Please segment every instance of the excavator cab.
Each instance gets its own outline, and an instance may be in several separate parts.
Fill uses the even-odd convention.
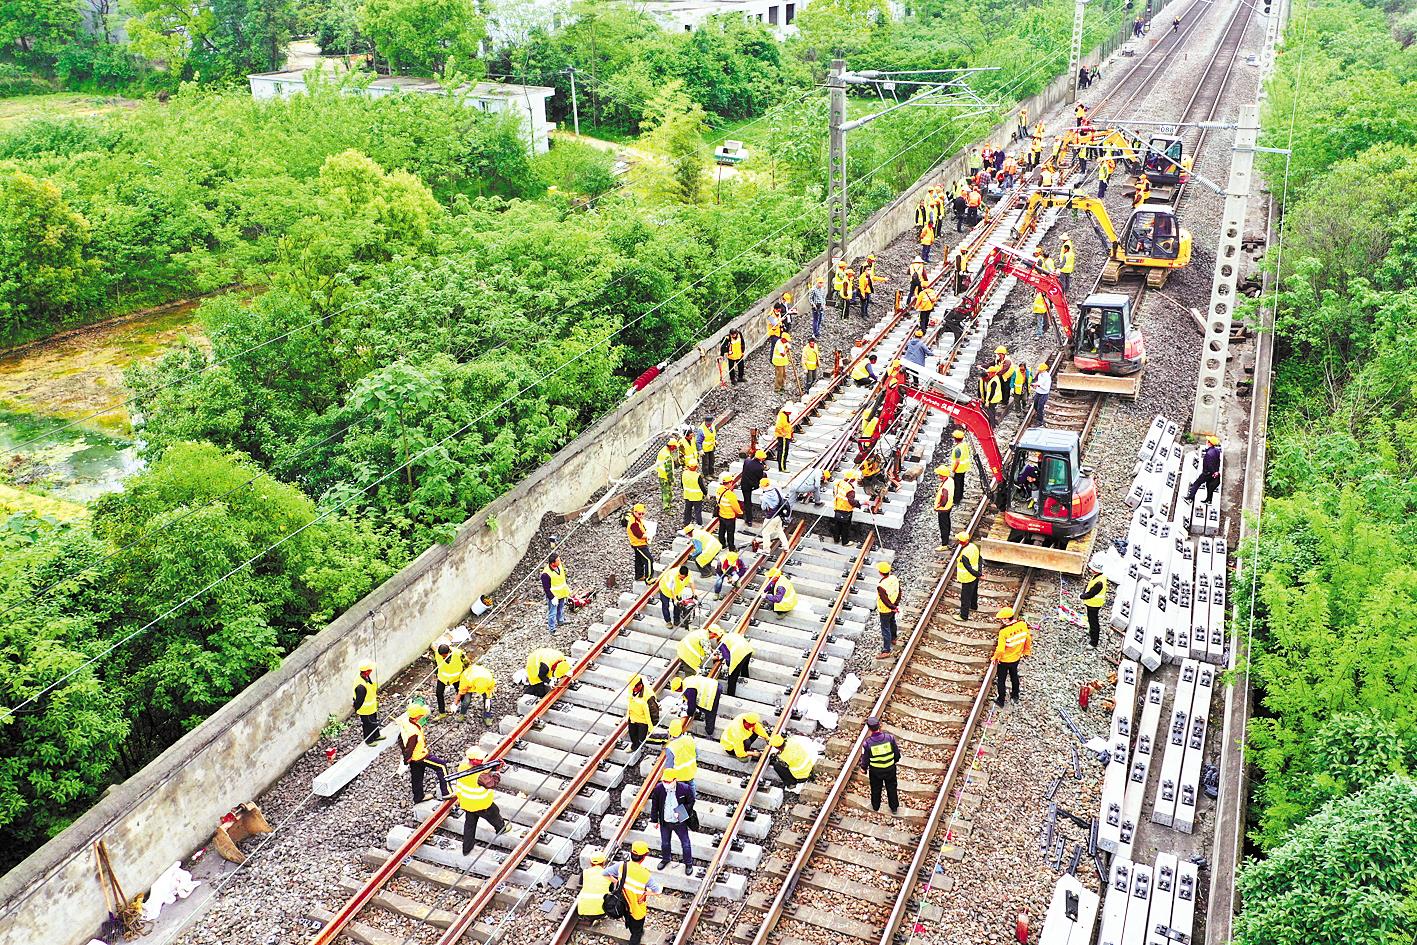
[[[1119,261],[1127,265],[1180,269],[1189,263],[1191,252],[1191,237],[1189,232],[1180,227],[1174,210],[1168,205],[1156,203],[1146,203],[1136,210],[1129,219],[1119,241],[1118,250],[1122,257]]]
[[[1159,135],[1151,137],[1146,151],[1142,170],[1150,183],[1157,186],[1176,186],[1184,180],[1185,176],[1183,162],[1183,141],[1177,137]]]
[[[1079,440],[1076,432],[1040,427],[1025,430],[1017,444],[1001,487],[1005,522],[1012,534],[1043,536],[1059,547],[1091,531],[1098,517],[1097,489],[1089,471],[1080,467]]]
[[[1074,351],[1074,367],[1085,374],[1130,375],[1140,371],[1146,358],[1142,333],[1133,323],[1132,298],[1128,295],[1113,293],[1096,293],[1087,297],[1081,307]]]

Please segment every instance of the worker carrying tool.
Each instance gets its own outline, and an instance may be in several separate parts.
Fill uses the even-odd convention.
[[[648,509],[642,504],[637,503],[633,508],[626,524],[627,537],[632,550],[634,566],[634,579],[649,584],[653,575],[653,561],[649,549],[649,529],[645,517]]]
[[[685,526],[681,533],[690,540],[691,550],[690,555],[702,573],[708,573],[714,560],[722,549],[722,546],[715,537],[706,530],[698,525],[691,524]]]
[[[643,864],[649,853],[648,844],[643,841],[635,841],[631,849],[630,859],[616,867],[609,867],[602,874],[611,879],[612,889],[624,902],[615,912],[623,915],[629,935],[628,939],[629,945],[641,945],[644,929],[644,921],[647,914],[649,893],[661,893],[661,887],[653,878],[651,871]]]
[[[671,683],[671,691],[682,692],[685,699],[686,721],[690,723],[700,718],[704,718],[704,732],[709,739],[715,736],[716,720],[720,699],[720,685],[718,679],[699,673],[686,677],[674,679]]]
[[[898,578],[893,574],[890,562],[882,561],[876,566],[881,576],[876,589],[876,604],[882,636],[882,651],[877,655],[877,659],[886,659],[890,657],[894,641],[897,635],[896,617],[901,603],[901,590]]]
[[[742,634],[735,631],[725,632],[719,624],[711,624],[706,628],[709,641],[719,661],[720,677],[725,679],[728,695],[735,696],[739,679],[750,678],[750,662],[755,648]]]
[[[751,712],[738,715],[728,726],[720,739],[720,745],[723,750],[739,760],[756,760],[761,753],[761,749],[754,749],[754,745],[759,737],[766,743],[769,737],[769,732],[762,724],[758,714]]]
[[[771,604],[775,613],[787,613],[794,609],[797,603],[798,597],[796,590],[790,579],[783,575],[779,568],[772,568],[767,573],[767,581],[764,587],[764,601]]]
[[[424,728],[429,711],[428,707],[420,701],[412,703],[399,721],[401,746],[404,762],[410,773],[413,800],[416,805],[425,799],[425,774],[428,769],[433,770],[439,789],[437,800],[444,800],[448,795],[448,783],[446,777],[447,761],[429,752]]]
[[[1202,453],[1200,474],[1191,484],[1186,495],[1186,501],[1189,505],[1194,503],[1197,492],[1203,484],[1206,490],[1205,503],[1211,503],[1216,488],[1220,482],[1220,471],[1222,454],[1221,441],[1213,435],[1209,435],[1206,448]]]
[[[770,757],[770,766],[788,789],[797,787],[809,780],[815,765],[815,754],[809,742],[803,736],[793,735],[786,738],[775,733],[769,737]]]
[[[1089,642],[1092,647],[1098,647],[1100,640],[1100,612],[1106,601],[1108,583],[1100,563],[1094,560],[1089,563],[1090,576],[1081,597],[1081,603],[1086,607],[1089,630]]]
[[[475,841],[477,824],[485,818],[496,836],[506,830],[506,822],[496,803],[494,789],[501,778],[492,770],[486,770],[475,774],[469,773],[454,780],[453,789],[463,816],[462,854],[466,857],[471,851]],[[478,746],[472,746],[467,749],[465,759],[458,765],[458,772],[471,772],[472,768],[484,765],[486,761],[486,752]]]
[[[655,692],[648,685],[640,674],[632,674],[626,688],[628,732],[632,751],[638,750],[647,738],[650,730],[658,721],[660,710]]]
[[[571,667],[565,655],[560,651],[550,647],[540,647],[532,650],[528,656],[525,670],[527,679],[525,693],[542,698],[549,693],[553,684],[562,685],[570,675]]]
[[[476,662],[469,664],[458,679],[458,705],[459,721],[465,721],[467,713],[475,698],[481,701],[481,717],[484,725],[488,725],[492,722],[491,711],[491,699],[495,691],[496,681],[492,670]]]
[[[959,616],[961,620],[968,620],[972,611],[978,607],[978,584],[981,574],[980,551],[977,545],[973,543],[969,533],[961,532],[955,537],[961,547],[957,563],[956,579],[960,586],[960,609]]]
[[[694,585],[688,565],[682,565],[676,570],[667,570],[661,577],[659,584],[659,594],[662,616],[667,627],[683,626],[685,591],[692,597],[694,590]]]
[[[892,815],[899,814],[899,804],[897,774],[897,766],[901,757],[901,752],[894,736],[883,730],[880,720],[875,715],[866,719],[868,734],[863,743],[862,755],[859,763],[862,770],[868,774],[870,788],[872,809],[879,813],[883,790]]]
[[[376,665],[373,661],[365,660],[360,664],[358,679],[353,690],[353,709],[361,724],[363,742],[370,745],[376,744],[381,740],[378,716],[378,686],[374,679]]]
[[[1018,665],[1022,658],[1031,654],[1032,635],[1028,623],[1022,617],[1017,617],[1013,608],[1007,606],[998,610],[996,615],[1001,627],[993,657],[998,666],[996,704],[1003,707],[1005,699],[1006,680],[1012,680],[1012,700],[1016,705],[1020,699],[1020,683]]]
[[[447,713],[445,702],[445,695],[447,687],[456,685],[466,664],[465,655],[461,649],[446,643],[439,643],[434,649],[433,653],[436,669],[435,696],[439,719],[445,717]]]

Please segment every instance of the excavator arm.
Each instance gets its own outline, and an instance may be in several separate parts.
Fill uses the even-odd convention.
[[[1065,346],[1071,345],[1073,334],[1070,310],[1065,293],[1056,277],[1043,269],[1030,258],[1016,251],[1003,247],[995,247],[983,263],[979,276],[969,294],[962,302],[962,306],[974,315],[994,284],[1000,277],[1011,276],[1029,285],[1046,297],[1061,329]]]
[[[987,491],[996,496],[1004,482],[1003,458],[992,427],[982,409],[976,401],[960,402],[941,392],[902,385],[904,395],[919,401],[928,407],[946,413],[967,431],[977,444],[988,472]]]
[[[1079,191],[1073,191],[1062,187],[1047,189],[1039,188],[1030,195],[1028,203],[1017,227],[1019,234],[1026,233],[1034,224],[1037,213],[1040,209],[1056,207],[1085,211],[1090,215],[1094,231],[1102,242],[1104,251],[1110,255],[1113,246],[1118,243],[1118,237],[1102,201]]]

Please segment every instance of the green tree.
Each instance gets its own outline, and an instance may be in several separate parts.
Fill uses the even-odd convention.
[[[703,176],[706,168],[707,150],[704,140],[706,126],[703,108],[684,94],[681,83],[673,81],[648,102],[642,127],[645,143],[664,158],[668,168],[670,181],[666,189],[673,198],[685,203],[697,203],[702,194]]]
[[[56,184],[21,171],[0,171],[0,331],[13,337],[40,335],[63,324],[87,297],[96,266],[84,256],[91,230],[85,217],[71,208]]]
[[[61,0],[0,0],[0,62],[9,59],[28,67],[47,70],[51,68],[61,48],[76,39],[81,23],[78,5]]]
[[[833,57],[849,56],[867,48],[872,42],[874,32],[890,22],[889,8],[883,0],[815,0],[797,14],[796,21],[801,42],[811,58],[825,67]]]
[[[477,58],[479,46],[485,35],[485,27],[473,0],[365,0],[360,22],[360,30],[371,39],[380,58],[386,61],[395,73],[444,77],[454,62],[458,73],[465,75],[480,75],[482,67]]]

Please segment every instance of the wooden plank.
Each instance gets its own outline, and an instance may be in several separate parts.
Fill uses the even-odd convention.
[[[872,870],[891,877],[898,877],[904,873],[904,865],[898,861],[844,844],[829,842],[818,842],[814,852],[845,863]],[[803,834],[792,831],[785,831],[779,837],[780,841],[789,846],[800,847],[805,839]]]

